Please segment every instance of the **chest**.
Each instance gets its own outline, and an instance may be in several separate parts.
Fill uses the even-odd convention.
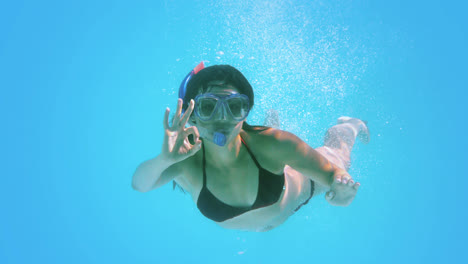
[[[206,187],[212,194],[222,202],[229,205],[240,207],[247,207],[252,205],[256,200],[259,188],[260,180],[260,169],[249,154],[231,165],[221,167],[211,166],[208,161],[205,166],[206,180]],[[203,155],[194,155],[188,164],[184,168],[184,175],[176,182],[181,183],[182,187],[190,192],[193,199],[196,203],[203,186]],[[277,162],[271,161],[262,157],[260,153],[256,155],[257,161],[262,168],[279,175],[282,174],[284,168]]]
[[[249,159],[243,159],[230,166],[222,167],[214,167],[207,163],[204,169],[205,173],[205,180],[206,188],[217,198],[222,202],[226,204],[238,207],[247,207],[252,205],[255,201],[257,196],[259,183],[259,169],[253,161]],[[203,172],[203,165],[201,165],[199,170],[192,176],[196,179],[196,188],[197,198],[203,186],[204,177]]]

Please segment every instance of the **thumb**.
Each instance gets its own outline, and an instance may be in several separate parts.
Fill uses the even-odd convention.
[[[201,149],[201,144],[202,144],[201,140],[197,140],[199,141],[195,143],[189,151],[188,154],[190,156],[192,156]]]
[[[335,197],[335,192],[333,191],[328,191],[326,194],[326,200],[330,201],[331,200]]]

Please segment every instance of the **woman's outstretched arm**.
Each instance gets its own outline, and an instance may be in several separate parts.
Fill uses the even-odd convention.
[[[269,145],[265,142],[264,146],[268,146],[272,150],[268,152],[276,156],[274,159],[283,161],[284,165],[288,165],[313,180],[325,186],[330,187],[333,182],[335,174],[344,172],[347,175],[346,171],[331,162],[318,152],[292,133],[277,129],[270,129],[262,134],[268,136],[264,138],[271,141]]]
[[[329,190],[326,194],[325,198],[330,204],[338,206],[347,206],[352,202],[361,183],[354,182],[349,174],[342,168],[336,165],[306,143],[293,134],[288,132],[276,129],[270,129],[261,133],[265,136],[262,139],[262,146],[265,146],[265,150],[271,158],[293,168],[312,180],[324,186]]]

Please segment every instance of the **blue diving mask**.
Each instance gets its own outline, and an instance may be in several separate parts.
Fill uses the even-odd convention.
[[[214,94],[208,93],[204,93],[206,94],[201,94],[195,97],[195,105],[194,112],[199,119],[203,121],[210,121],[214,119],[214,117],[221,115],[223,116],[228,115],[235,121],[241,121],[247,117],[249,112],[249,99],[246,95],[242,94],[235,93],[230,95],[221,97]]]

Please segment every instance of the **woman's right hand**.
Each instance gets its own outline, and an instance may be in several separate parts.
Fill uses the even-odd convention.
[[[166,108],[164,119],[164,128],[165,132],[163,145],[161,155],[167,160],[171,162],[176,163],[186,159],[194,154],[201,149],[201,141],[199,138],[199,133],[196,127],[192,126],[187,128],[185,126],[194,108],[194,100],[192,99],[187,109],[182,117],[181,116],[183,100],[179,98],[175,115],[171,127],[169,124],[169,115],[170,109]],[[191,133],[192,134],[196,143],[193,145],[189,142],[188,137]]]

